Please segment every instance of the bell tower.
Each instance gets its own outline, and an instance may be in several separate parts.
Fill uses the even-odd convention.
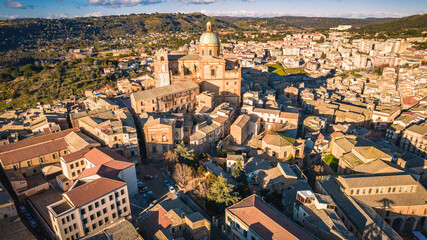
[[[171,84],[170,81],[169,64],[168,57],[168,53],[167,51],[162,49],[162,50],[157,51],[154,58],[154,66],[155,76],[158,82],[157,86],[160,87],[167,86]]]

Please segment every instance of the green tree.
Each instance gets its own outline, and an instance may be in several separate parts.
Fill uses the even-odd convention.
[[[184,144],[182,140],[181,143],[177,144],[177,148],[176,146],[175,151],[179,156],[179,157],[185,160],[194,160],[194,150],[192,149],[187,148]]]
[[[242,177],[243,173],[243,161],[242,159],[238,159],[236,163],[233,167],[232,171],[231,176],[236,179],[240,179]]]
[[[224,204],[228,206],[236,202],[240,199],[238,193],[234,192],[234,185],[227,183],[227,181],[224,177],[220,176],[219,176],[215,182],[211,185],[207,194],[207,196],[208,200],[213,201],[214,201],[219,204]]]

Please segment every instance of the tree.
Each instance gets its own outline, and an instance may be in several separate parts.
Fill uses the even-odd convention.
[[[174,176],[179,182],[180,183],[184,185],[187,183],[187,179],[191,177],[192,172],[190,167],[188,165],[179,163],[175,165]]]
[[[186,147],[185,146],[182,140],[181,143],[177,144],[175,151],[179,156],[180,157],[185,160],[194,160],[194,150]]]
[[[227,181],[224,177],[220,176],[219,176],[215,182],[211,185],[208,192],[207,191],[207,196],[208,200],[215,201],[215,202],[220,204],[224,204],[228,206],[239,200],[240,198],[237,193],[233,191],[235,187],[231,184],[227,183]]]
[[[233,178],[237,179],[241,178],[241,177],[243,174],[243,161],[242,159],[238,159],[236,163],[233,167],[231,175]]]
[[[208,191],[209,190],[208,185],[206,182],[203,182],[199,184],[195,189],[195,195],[196,193],[199,197],[204,198],[205,198]]]
[[[178,158],[178,154],[175,152],[170,150],[166,152],[163,156],[167,164],[168,169],[169,167],[174,165],[177,162]]]

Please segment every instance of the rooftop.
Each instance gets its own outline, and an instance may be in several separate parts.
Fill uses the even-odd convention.
[[[265,239],[317,239],[301,227],[266,203],[261,198],[254,194],[227,208],[226,210],[236,216],[260,236],[261,236]]]

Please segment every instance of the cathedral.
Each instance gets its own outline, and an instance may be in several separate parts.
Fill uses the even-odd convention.
[[[167,85],[191,80],[199,84],[201,92],[206,91],[215,93],[215,100],[216,104],[220,104],[224,102],[228,102],[236,106],[240,106],[241,86],[241,70],[240,63],[238,59],[225,58],[221,53],[220,41],[216,33],[212,32],[212,24],[208,21],[206,31],[201,35],[198,48],[198,52],[187,55],[170,55],[166,50],[161,50],[156,53],[154,58],[155,76],[157,80],[158,87],[169,86]]]

